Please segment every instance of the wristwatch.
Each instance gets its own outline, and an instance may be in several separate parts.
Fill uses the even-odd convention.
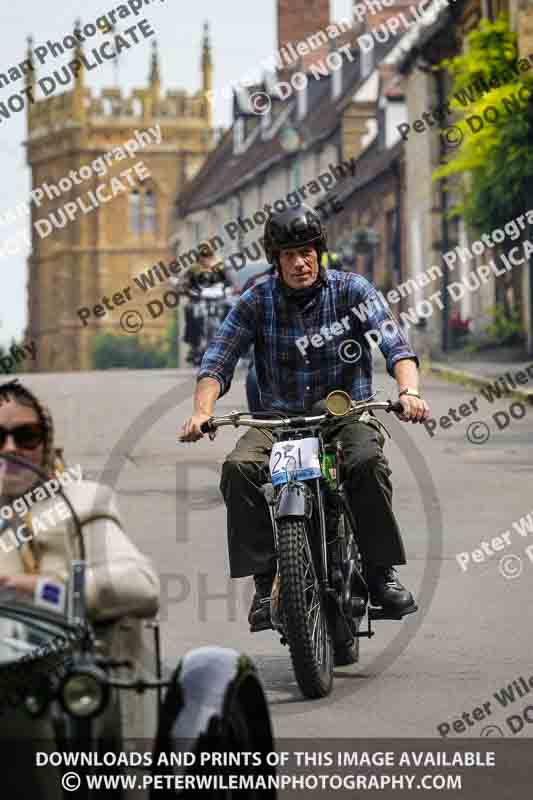
[[[414,389],[406,388],[399,392],[398,397],[400,397],[404,395],[416,397],[421,400],[421,395],[416,391]]]

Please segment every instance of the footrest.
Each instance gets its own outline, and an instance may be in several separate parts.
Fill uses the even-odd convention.
[[[363,631],[359,630],[358,632],[354,634],[355,637],[360,638],[372,638],[375,634],[375,633],[371,628],[371,623],[370,625],[371,620],[369,618],[369,625],[367,630]]]
[[[370,606],[368,609],[369,619],[374,620],[400,620],[407,615],[416,612],[419,607],[415,604],[408,607],[400,613],[389,609],[384,609],[381,607],[374,607]]]
[[[264,630],[274,630],[274,629],[270,621],[268,621],[258,624],[250,625],[250,633],[260,632]]]

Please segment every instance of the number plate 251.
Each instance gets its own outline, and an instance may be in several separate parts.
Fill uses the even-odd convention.
[[[274,444],[270,458],[270,471],[273,485],[278,485],[287,482],[288,477],[295,480],[307,480],[320,477],[321,473],[319,458],[319,439],[313,437],[289,441],[285,441]]]

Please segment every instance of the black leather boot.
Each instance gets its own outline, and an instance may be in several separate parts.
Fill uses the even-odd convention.
[[[275,574],[274,572],[260,574],[254,575],[255,592],[248,617],[250,625],[250,632],[256,632],[272,628],[270,610],[270,596]]]
[[[395,571],[392,567],[374,567],[368,570],[368,582],[371,605],[381,607],[384,613],[393,618],[399,619],[405,615],[419,610],[412,595],[399,581]]]

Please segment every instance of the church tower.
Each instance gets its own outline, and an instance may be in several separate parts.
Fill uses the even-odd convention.
[[[121,318],[126,310],[139,309],[145,321],[140,337],[151,342],[162,338],[171,318],[171,310],[152,320],[146,309],[147,302],[158,299],[171,287],[161,284],[143,295],[132,279],[161,261],[167,264],[175,255],[169,243],[174,199],[185,183],[197,173],[214,143],[210,103],[205,93],[212,87],[212,60],[207,26],[204,30],[200,90],[191,96],[179,89],[162,94],[160,64],[156,45],[153,41],[148,83],[125,97],[119,88],[105,89],[97,96],[87,87],[82,45],[77,43],[78,69],[67,92],[28,103],[26,148],[32,186],[31,221],[32,250],[28,262],[28,322],[25,340],[37,342],[37,371],[85,370],[92,368],[91,349],[95,335],[104,331],[123,336],[131,335],[121,325]],[[117,307],[111,298],[129,287],[132,299]],[[136,140],[140,147],[132,157],[124,154],[124,144]],[[35,70],[27,72],[26,85],[34,88],[40,77]],[[83,321],[77,311],[90,308],[90,315]],[[28,39],[28,58],[32,58],[32,40]],[[128,180],[120,175],[131,169]],[[133,169],[141,161],[144,167]],[[102,306],[104,296],[109,302]]]

